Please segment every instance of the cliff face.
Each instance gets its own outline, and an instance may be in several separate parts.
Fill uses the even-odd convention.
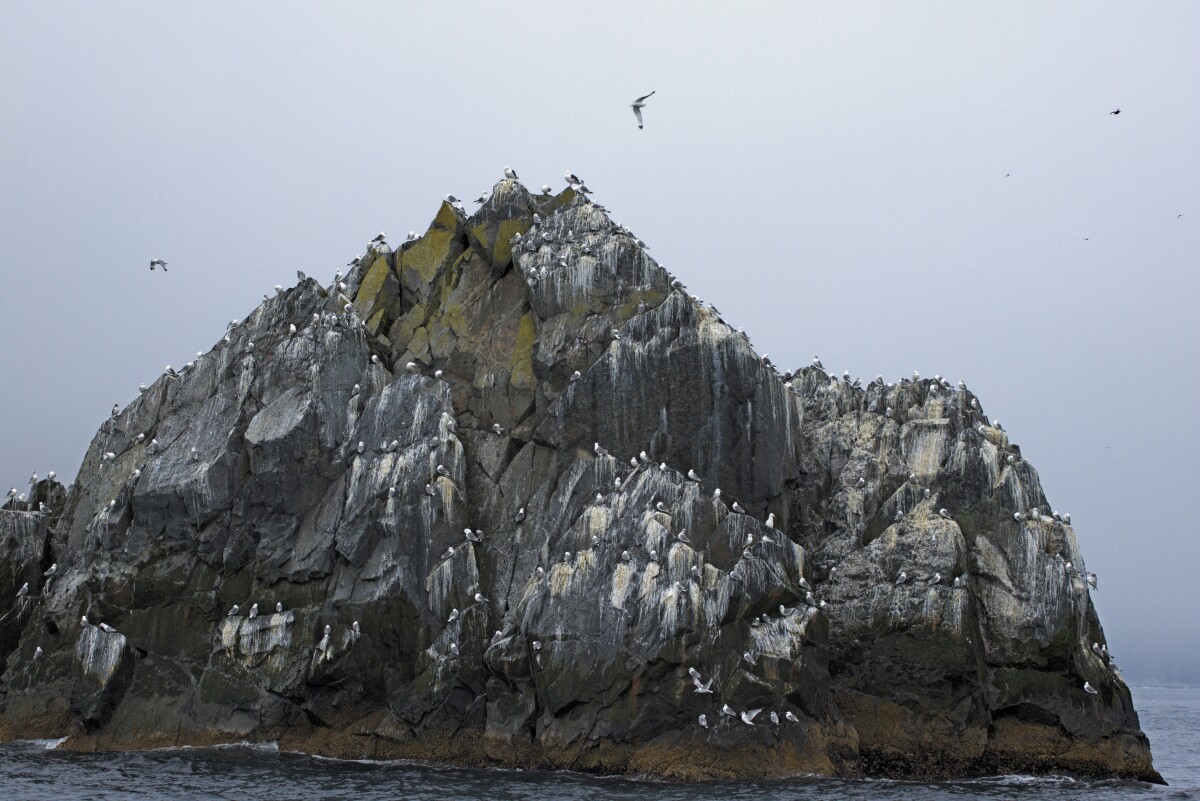
[[[465,763],[557,767],[695,778],[823,773],[946,776],[1019,769],[1158,779],[1127,688],[1108,660],[1072,526],[1052,516],[1035,472],[967,390],[929,379],[859,387],[812,366],[781,376],[741,335],[686,292],[605,211],[572,191],[536,198],[506,179],[473,217],[444,203],[426,234],[395,250],[375,250],[337,286],[308,279],[266,301],[185,371],[163,377],[99,430],[70,492],[44,481],[29,504],[10,502],[0,516],[0,732],[9,737],[63,737],[78,750],[275,738],[291,747],[340,756],[407,756]],[[48,498],[53,514],[29,511]]]

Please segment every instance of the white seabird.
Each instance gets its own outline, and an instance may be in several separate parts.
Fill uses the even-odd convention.
[[[258,606],[255,602],[250,608],[248,615],[249,619],[253,619],[257,617],[258,611]]]
[[[415,362],[411,362],[406,363],[405,368],[407,372],[414,374],[419,372],[419,367]]]
[[[746,512],[736,501],[731,505],[731,510],[736,513],[743,514]]]
[[[685,544],[690,544],[690,540],[687,535],[686,529],[682,529],[676,536],[679,541]]]
[[[100,623],[99,625],[100,629],[106,633],[111,634],[117,633],[115,628],[106,623]]]
[[[952,517],[949,511],[944,508],[940,508],[938,512],[941,517],[946,518],[950,518]]]
[[[168,263],[163,260],[155,258],[150,261],[149,268],[152,271],[156,269],[156,267],[161,267],[164,272],[168,272],[166,268]]]
[[[493,432],[498,435],[504,435],[504,429],[499,423],[495,423],[492,427]]]
[[[476,592],[473,597],[476,604],[488,603],[488,599],[480,592]]]
[[[29,585],[27,581],[19,588],[16,594],[16,598],[26,597],[29,593]]]
[[[896,578],[895,583],[898,586],[906,582],[908,577],[906,572],[902,570]]]
[[[740,718],[742,722],[748,725],[753,725],[753,720],[762,710],[760,707],[752,710],[747,710],[741,713]]]
[[[240,609],[239,605],[235,604],[227,611],[227,616],[234,616],[240,613]]]
[[[457,620],[458,620],[460,616],[460,612],[458,608],[453,608],[447,620],[447,623],[452,623]]]
[[[656,90],[648,94],[637,98],[631,105],[631,107],[636,117],[639,129],[643,129],[643,119],[641,109],[646,105],[644,101],[654,94]]]
[[[37,661],[41,659],[43,655],[43,650],[40,646],[36,647],[36,648],[32,658],[33,661]]]
[[[727,704],[723,704],[721,711],[722,714],[728,716],[735,716],[738,714]]]
[[[570,382],[575,382],[581,378],[581,372],[577,370],[572,373],[570,378]]]
[[[705,714],[700,714],[698,718],[698,723],[700,727],[704,728],[708,727],[707,719]]]
[[[744,661],[751,665],[756,665],[756,660],[754,656],[749,650],[743,653],[742,657]]]
[[[1098,589],[1098,582],[1096,574],[1093,572],[1087,572],[1086,575],[1086,580],[1088,585],[1094,590]]]
[[[53,563],[45,572],[44,570],[43,576],[47,578],[53,576],[56,572],[58,567],[57,563]]]
[[[1083,687],[1084,691],[1088,693],[1094,695],[1098,694],[1098,690],[1091,685],[1089,681],[1085,681]]]
[[[780,721],[777,712],[771,711],[769,716],[771,721],[773,725],[779,725]]]
[[[799,721],[798,717],[794,713],[790,711],[785,712],[785,719],[791,722],[798,723]]]
[[[526,513],[525,508],[521,506],[515,516],[515,522],[521,522],[525,519]]]
[[[276,614],[281,614],[283,611],[283,606],[282,602],[277,602],[275,609]]]
[[[509,166],[505,166],[503,172],[506,178],[514,180],[519,180],[517,173]]]
[[[552,194],[552,189],[549,185],[543,184],[541,187],[541,191],[543,195],[548,195]]]
[[[697,676],[693,676],[694,692],[698,694],[712,694],[712,686],[715,680],[715,677],[710,677],[708,684],[702,683],[698,675]]]
[[[770,529],[774,529],[775,520],[775,516],[774,512],[771,512],[765,522],[766,527]]]

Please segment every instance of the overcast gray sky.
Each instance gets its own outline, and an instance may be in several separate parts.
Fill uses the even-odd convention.
[[[277,283],[291,285],[298,268],[327,279],[379,231],[424,230],[447,191],[468,199],[489,188],[510,163],[529,186],[560,186],[566,169],[583,176],[600,201],[650,245],[653,254],[785,368],[819,355],[828,369],[893,379],[914,371],[966,380],[1039,470],[1052,506],[1071,512],[1089,568],[1100,574],[1096,600],[1112,649],[1134,681],[1200,681],[1199,547],[1191,494],[1198,487],[1200,329],[1200,3],[532,3],[70,3],[0,2],[0,484],[22,486],[32,470],[73,478],[87,444],[115,401],[124,405],[168,363],[180,365],[211,344]],[[653,89],[640,132],[627,105]],[[169,275],[147,271],[152,256],[170,261]]]

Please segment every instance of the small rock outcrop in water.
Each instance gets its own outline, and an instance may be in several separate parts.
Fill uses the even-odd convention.
[[[329,288],[310,278],[271,297],[187,369],[163,376],[99,429],[70,491],[45,480],[0,515],[0,736],[62,738],[74,749],[115,749],[259,739],[317,753],[706,778],[826,774],[928,777],[1052,769],[1159,780],[1126,686],[1109,660],[1073,528],[1051,512],[1036,473],[968,391],[935,378],[860,386],[811,366],[782,376],[736,331],[655,263],[633,236],[574,190],[538,197],[506,179],[472,217],[445,203],[424,235],[392,251],[381,246]]]

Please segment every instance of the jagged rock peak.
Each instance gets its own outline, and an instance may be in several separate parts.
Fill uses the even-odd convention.
[[[183,370],[169,370],[99,428],[70,491],[51,481],[0,511],[0,724],[3,737],[64,737],[76,748],[127,748],[259,739],[334,756],[422,758],[698,778],[831,774],[950,777],[1008,770],[1158,778],[1127,689],[1106,647],[1074,528],[1048,506],[1036,472],[970,392],[937,379],[861,384],[811,366],[784,375],[649,256],[640,240],[577,190],[537,195],[505,178],[471,215],[447,200],[423,234],[389,247],[381,240],[328,286],[309,278],[271,296]]]

